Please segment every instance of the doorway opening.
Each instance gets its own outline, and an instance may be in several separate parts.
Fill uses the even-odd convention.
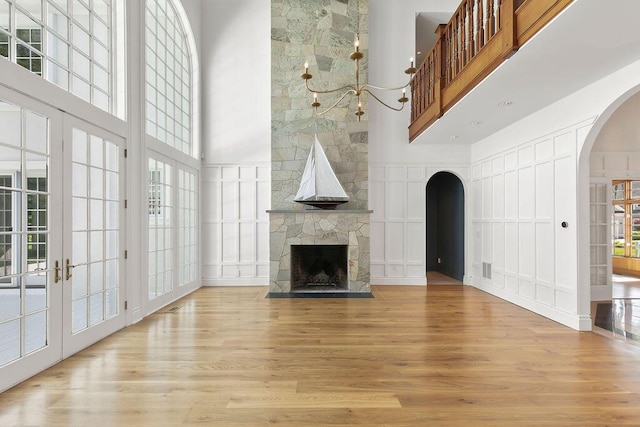
[[[437,272],[461,282],[464,275],[464,191],[463,184],[457,176],[448,172],[437,172],[428,182],[426,188],[426,266],[427,272]]]

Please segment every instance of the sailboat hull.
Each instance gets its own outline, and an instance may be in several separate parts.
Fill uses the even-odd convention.
[[[330,210],[334,210],[338,206],[344,203],[348,202],[348,200],[295,200],[295,202],[315,207],[321,209]]]

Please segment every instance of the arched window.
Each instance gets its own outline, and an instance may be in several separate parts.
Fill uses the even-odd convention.
[[[196,157],[194,142],[193,87],[195,68],[192,63],[193,58],[187,32],[183,26],[183,20],[172,0],[147,0],[146,5],[146,32],[145,36],[146,42],[145,52],[146,64],[146,131],[148,135],[186,154]]]

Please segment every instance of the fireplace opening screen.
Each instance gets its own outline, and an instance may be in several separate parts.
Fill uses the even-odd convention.
[[[348,245],[291,245],[291,292],[307,291],[328,292],[348,290]]]

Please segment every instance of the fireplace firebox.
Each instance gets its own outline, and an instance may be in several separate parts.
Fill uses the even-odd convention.
[[[348,245],[291,245],[291,292],[323,292],[348,291]]]

